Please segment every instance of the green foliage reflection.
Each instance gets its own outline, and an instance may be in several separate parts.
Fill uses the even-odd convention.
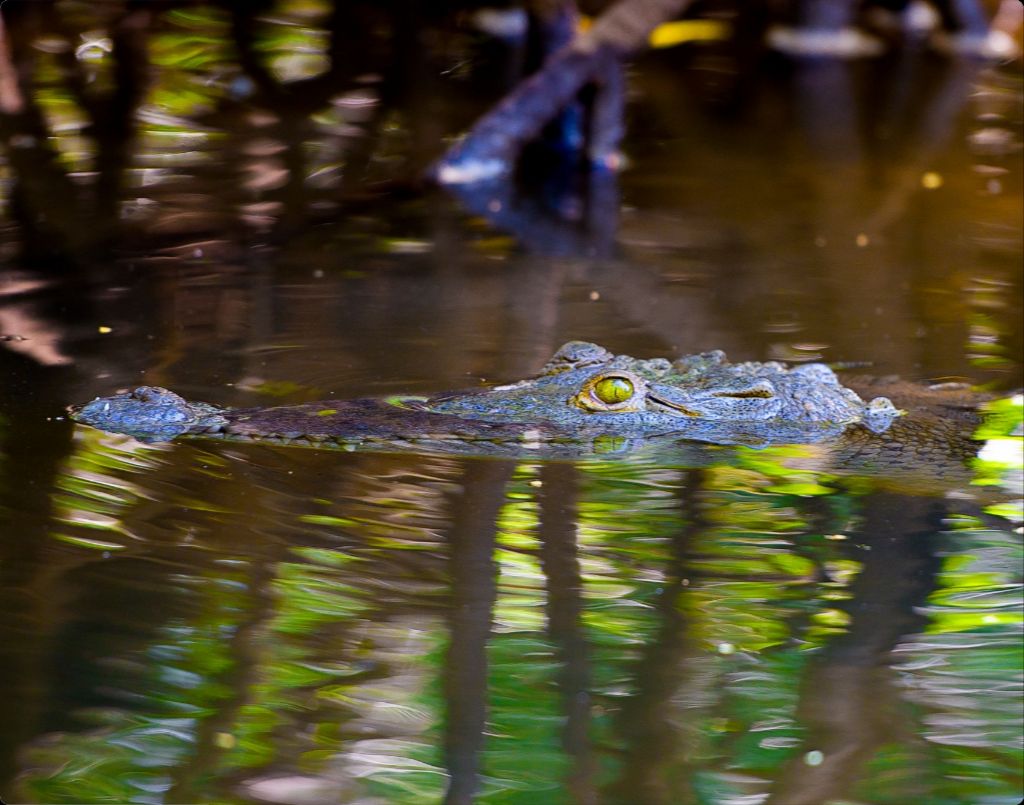
[[[117,641],[101,643],[76,673],[98,690],[105,669],[120,669],[115,694],[74,703],[64,722],[30,744],[20,779],[24,798],[42,801],[252,801],[258,792],[315,784],[340,801],[370,796],[397,803],[439,801],[450,782],[446,747],[454,702],[444,683],[455,672],[452,580],[494,592],[483,653],[485,731],[478,736],[479,802],[569,802],[590,796],[620,801],[717,803],[741,796],[786,798],[844,754],[859,758],[846,799],[896,804],[925,779],[928,802],[995,801],[1020,780],[1019,711],[1022,551],[1017,534],[939,500],[873,492],[866,483],[817,471],[802,449],[708,451],[702,465],[642,455],[551,467],[522,463],[502,490],[493,548],[474,574],[458,574],[463,557],[449,545],[450,507],[477,463],[424,457],[353,455],[317,493],[281,498],[279,490],[303,463],[322,460],[303,452],[259,453],[264,465],[239,474],[217,449],[141,447],[91,434],[82,436],[58,483],[56,540],[115,595],[132,601],[131,573],[116,573],[122,558],[145,562],[168,609],[126,618]],[[982,453],[978,478],[1011,493],[1019,464]],[[982,438],[1017,440],[1020,405],[1000,403]],[[835,726],[815,692],[840,703],[832,685],[859,696],[847,730]],[[191,513],[170,528],[154,524],[194,504]],[[871,719],[901,730],[879,736],[869,729]]]

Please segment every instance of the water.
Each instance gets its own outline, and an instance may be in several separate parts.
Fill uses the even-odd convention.
[[[839,803],[1016,803],[1021,796],[1021,553],[1014,474],[989,465],[914,482],[855,466],[837,467],[812,448],[704,448],[553,463],[312,450],[208,441],[150,445],[71,426],[62,407],[134,383],[165,385],[191,398],[240,406],[461,388],[530,375],[565,339],[587,339],[639,357],[725,349],[733,358],[869,362],[871,374],[980,381],[1005,392],[1021,386],[1020,75],[926,58],[857,63],[768,64],[754,77],[669,50],[646,59],[634,73],[627,169],[600,211],[564,209],[566,224],[516,208],[514,239],[439,192],[377,181],[411,177],[438,149],[435,130],[455,112],[431,113],[424,98],[453,98],[459,89],[423,72],[421,92],[398,96],[365,147],[362,180],[341,181],[357,157],[359,92],[309,118],[205,105],[201,81],[231,61],[214,42],[190,67],[161,62],[128,170],[118,244],[74,265],[52,250],[22,249],[23,231],[7,226],[0,286],[0,331],[29,339],[0,343],[0,571],[4,618],[0,619],[0,796],[11,802],[382,802]],[[66,168],[88,180],[90,146],[62,133]],[[188,16],[162,20],[156,52],[178,53]],[[1020,443],[993,441],[987,456],[1019,457]]]

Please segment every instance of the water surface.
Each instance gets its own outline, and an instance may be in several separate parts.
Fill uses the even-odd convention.
[[[358,162],[358,91],[307,117],[205,106],[226,55],[197,49],[194,63],[163,57],[120,193],[129,233],[101,260],[70,268],[63,257],[26,252],[20,228],[7,225],[0,281],[0,331],[28,338],[0,343],[1,692],[0,797],[19,802],[265,802],[778,803],[1016,803],[1021,796],[1021,605],[1020,476],[988,464],[916,485],[830,464],[809,448],[698,448],[557,462],[311,450],[210,441],[149,445],[71,425],[62,407],[130,384],[154,384],[221,405],[250,405],[463,388],[528,376],[566,339],[595,340],[619,353],[667,357],[721,347],[737,359],[869,363],[859,371],[917,379],[969,379],[1007,392],[1021,386],[1020,75],[926,56],[868,63],[770,63],[755,75],[729,73],[671,51],[649,57],[635,68],[625,170],[595,227],[569,210],[488,222],[440,191],[373,183],[414,174],[439,145],[422,93],[396,96],[361,158],[366,179],[353,190],[337,178]],[[422,78],[451,108],[438,118],[453,131],[484,103]],[[175,54],[188,14],[166,18],[156,52]],[[86,171],[90,144],[61,132],[66,165]],[[987,455],[1013,464],[1021,445],[993,430]]]

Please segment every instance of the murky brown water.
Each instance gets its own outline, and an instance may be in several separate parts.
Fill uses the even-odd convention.
[[[921,55],[858,63],[772,61],[740,78],[671,50],[648,57],[633,71],[626,170],[595,209],[541,215],[526,204],[494,226],[439,191],[406,184],[471,114],[473,82],[412,66],[375,125],[360,130],[380,88],[356,87],[306,113],[207,102],[231,82],[217,38],[187,68],[161,62],[124,175],[119,234],[77,265],[45,238],[25,248],[24,199],[7,194],[0,290],[0,333],[25,337],[0,343],[0,698],[0,798],[17,802],[420,802],[829,803],[1017,803],[1021,793],[1021,545],[1008,507],[1019,473],[986,492],[957,475],[929,490],[809,462],[799,448],[709,449],[553,463],[320,451],[203,441],[152,446],[75,427],[59,417],[65,405],[143,381],[228,406],[438,390],[528,376],[566,339],[595,340],[620,353],[670,356],[722,347],[734,358],[867,362],[871,373],[978,381],[1006,391],[1022,386],[1020,74]],[[91,143],[60,115],[73,116],[42,66],[40,92],[73,183],[89,183]],[[150,45],[178,60],[193,21],[181,10]],[[38,195],[58,200],[46,179],[7,162],[6,186],[38,180]],[[438,45],[421,62],[459,64]]]

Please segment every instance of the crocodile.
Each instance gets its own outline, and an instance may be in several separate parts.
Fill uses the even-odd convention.
[[[318,444],[441,440],[529,445],[580,443],[599,437],[622,437],[630,440],[669,436],[719,444],[768,444],[817,441],[836,436],[854,424],[879,434],[888,429],[901,413],[889,399],[880,395],[867,402],[841,383],[830,367],[815,363],[790,367],[778,362],[729,362],[721,351],[685,356],[674,361],[616,355],[596,344],[573,340],[559,348],[536,377],[487,389],[438,394],[430,397],[394,396],[381,399],[336,400],[273,407],[228,409],[201,402],[191,402],[164,388],[144,386],[69,408],[71,419],[103,430],[128,434],[142,441],[165,441],[181,436],[225,437]]]
[[[977,407],[985,398],[960,383],[928,387],[891,378],[838,377],[830,367],[816,363],[790,366],[777,362],[729,362],[721,351],[684,356],[674,361],[616,355],[596,344],[574,341],[562,346],[535,377],[489,388],[432,395],[325,401],[272,407],[228,408],[187,400],[164,388],[144,386],[68,408],[70,417],[80,423],[152,443],[184,436],[374,450],[546,458],[629,452],[651,443],[672,445],[677,452],[684,443],[759,446],[802,444],[817,447],[806,452],[815,467],[852,467],[857,474],[904,475],[918,486],[947,487],[954,477],[961,478],[980,444],[971,437],[980,420]],[[691,451],[686,460],[704,461]]]

